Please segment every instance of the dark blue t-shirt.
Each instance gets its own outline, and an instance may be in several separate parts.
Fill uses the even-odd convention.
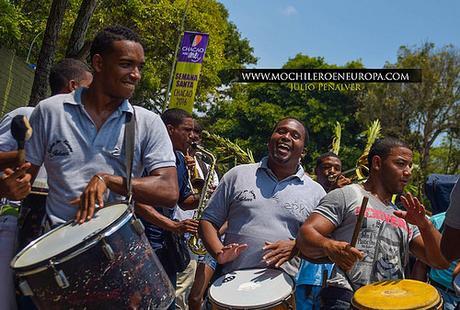
[[[175,151],[176,159],[176,165],[178,181],[179,191],[179,198],[178,203],[182,202],[191,194],[191,190],[189,184],[189,178],[186,165],[185,159],[182,153]],[[163,247],[164,245],[165,230],[146,221],[141,219],[144,224],[145,228],[145,233],[153,249],[155,250]],[[174,211],[174,208],[169,208],[155,207],[156,210],[161,213],[168,218],[172,219]]]

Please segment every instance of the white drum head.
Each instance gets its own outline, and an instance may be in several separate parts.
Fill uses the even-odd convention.
[[[113,223],[123,215],[128,208],[126,204],[117,204],[100,209],[91,220],[82,224],[68,223],[58,227],[36,241],[33,242],[29,245],[21,252],[16,256],[12,263],[12,268],[21,268],[35,264],[51,258],[70,249],[79,244],[89,237],[93,236]]]
[[[257,308],[276,304],[287,298],[292,292],[294,287],[294,283],[291,277],[282,271],[274,269],[251,269],[249,270],[241,270],[229,273],[217,279],[210,288],[209,293],[210,299],[219,306],[236,309],[246,309]]]

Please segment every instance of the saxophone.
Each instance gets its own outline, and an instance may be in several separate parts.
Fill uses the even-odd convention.
[[[200,197],[197,209],[194,211],[193,220],[200,220],[205,209],[208,201],[211,195],[211,185],[214,173],[216,163],[216,159],[214,155],[207,150],[195,143],[191,143],[193,148],[200,151],[211,159],[211,162],[205,180],[204,185],[201,191]],[[196,235],[192,235],[188,241],[188,246],[192,252],[198,255],[203,255],[207,252],[201,239]]]

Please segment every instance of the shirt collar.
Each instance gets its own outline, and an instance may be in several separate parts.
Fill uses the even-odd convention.
[[[83,107],[82,99],[82,95],[86,88],[82,87],[80,87],[75,90],[67,95],[67,98],[64,99],[64,103],[66,103]],[[128,99],[125,99],[119,106],[117,111],[120,113],[125,112],[132,114],[133,114],[133,106],[130,104]]]
[[[257,169],[262,169],[266,171],[270,174],[274,176],[276,176],[275,175],[272,170],[268,167],[268,156],[265,156],[259,163],[259,168]],[[297,167],[297,169],[296,173],[284,179],[288,179],[292,177],[298,178],[300,181],[305,176],[303,167],[299,164]]]

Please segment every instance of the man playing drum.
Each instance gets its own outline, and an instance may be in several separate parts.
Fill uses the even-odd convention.
[[[298,251],[295,245],[295,238],[299,228],[325,193],[322,187],[305,174],[300,162],[304,146],[308,138],[307,132],[303,124],[294,118],[285,118],[277,123],[268,142],[268,157],[263,158],[260,163],[236,166],[225,174],[212,196],[200,222],[199,231],[209,253],[222,265],[224,274],[238,269],[278,267],[294,277],[298,269],[300,260],[296,255]],[[219,237],[218,230],[228,220],[228,226],[223,244]]]
[[[376,141],[372,146],[368,156],[370,172],[368,180],[363,184],[353,184],[332,191],[325,196],[313,213],[302,226],[297,239],[297,243],[303,255],[311,259],[317,259],[327,256],[336,266],[326,288],[321,293],[324,309],[350,309],[353,291],[363,285],[382,280],[403,278],[409,251],[419,259],[436,268],[446,268],[448,264],[440,253],[440,234],[425,216],[425,209],[418,199],[409,194],[401,198],[406,211],[397,210],[391,201],[393,194],[401,193],[411,176],[412,164],[412,152],[406,144],[394,138],[387,138]],[[360,230],[356,247],[350,245],[354,228],[356,224],[361,202],[366,195],[369,199]]]
[[[98,33],[92,44],[90,54],[95,77],[89,88],[80,88],[69,94],[55,96],[42,101],[37,105],[30,119],[34,132],[27,146],[27,160],[32,163],[32,175],[36,175],[39,167],[43,162],[48,173],[49,195],[47,201],[47,214],[54,225],[75,218],[77,222],[82,223],[92,218],[96,205],[104,207],[104,194],[109,190],[109,201],[122,200],[126,192],[125,151],[123,145],[125,124],[130,117],[135,117],[136,136],[134,144],[133,169],[133,198],[137,201],[155,205],[174,207],[178,196],[178,189],[174,153],[165,127],[159,116],[138,106],[134,107],[127,101],[132,95],[141,77],[141,71],[144,64],[144,51],[137,34],[124,26],[109,27]],[[143,170],[149,171],[147,177],[141,177]]]

